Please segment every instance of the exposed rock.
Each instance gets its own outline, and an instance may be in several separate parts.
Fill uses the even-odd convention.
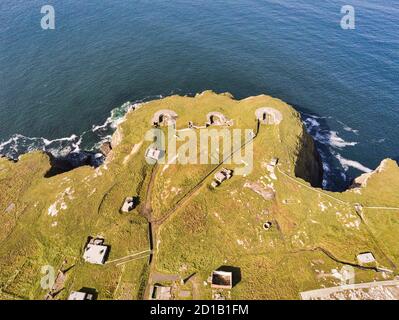
[[[108,155],[111,151],[112,149],[111,142],[107,142],[109,141],[105,142],[101,145],[100,150],[100,151],[104,156],[108,156]]]
[[[5,213],[10,213],[15,210],[15,206],[16,207],[14,203],[12,203],[5,209]]]
[[[384,171],[384,170],[387,166],[389,161],[394,161],[390,159],[384,159],[380,164],[375,170],[371,172],[365,173],[354,179],[352,185],[351,183],[350,189],[365,187],[367,186],[367,182],[370,177],[377,173],[380,173]]]
[[[122,130],[121,126],[118,126],[115,132],[113,133],[111,143],[111,147],[112,149],[119,145],[120,141],[121,142],[123,137]]]
[[[243,186],[252,190],[261,196],[266,200],[273,200],[275,197],[275,192],[272,188],[266,187],[256,182],[246,182]]]

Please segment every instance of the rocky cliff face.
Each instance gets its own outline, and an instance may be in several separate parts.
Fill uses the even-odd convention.
[[[321,187],[323,178],[323,167],[320,155],[311,136],[307,132],[303,126],[303,133],[299,140],[297,151],[297,160],[295,164],[295,175],[298,177],[303,179],[308,182],[314,187]]]

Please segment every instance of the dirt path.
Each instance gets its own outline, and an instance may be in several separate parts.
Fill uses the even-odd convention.
[[[373,233],[364,218],[362,213],[359,209],[357,204],[341,200],[320,190],[315,189],[309,186],[284,172],[280,170],[278,166],[277,167],[278,172],[285,176],[290,180],[311,190],[312,191],[330,198],[340,203],[348,206],[353,207],[355,212],[362,222],[363,222],[367,232],[370,236],[376,247],[380,253],[387,261],[394,270],[398,269],[395,264],[388,256],[382,248],[378,240]],[[379,209],[396,210],[399,208],[393,207],[361,207],[361,209]],[[343,263],[334,257],[326,250],[322,248],[317,248],[322,251],[332,259],[338,262]],[[361,267],[350,263],[344,263],[356,267]],[[374,268],[376,272],[381,271],[377,268]],[[372,267],[367,269],[373,269]]]
[[[150,181],[149,181],[146,192],[146,198],[144,203],[140,209],[140,211],[141,215],[145,217],[150,223],[152,219],[152,205],[151,207],[152,191],[153,186],[157,173],[158,169],[158,165],[156,164],[152,167],[151,174]]]
[[[138,256],[142,256],[140,255],[146,256],[150,254],[152,252],[149,250],[145,250],[137,253],[131,254],[130,254],[126,256],[109,261],[106,262],[106,264],[110,264],[113,263],[118,262],[118,264],[122,262],[129,261],[133,258],[137,257]]]
[[[317,247],[310,249],[306,249],[294,250],[290,252],[293,253],[310,252],[319,251],[323,253],[329,258],[339,264],[352,266],[352,267],[364,270],[371,270],[376,272],[380,272],[387,271],[386,269],[380,269],[379,267],[365,266],[341,260],[335,257],[332,253],[325,249],[321,247]]]
[[[150,250],[149,258],[148,262],[149,266],[148,277],[143,296],[143,300],[149,297],[152,282],[152,278],[154,255],[154,248],[155,238],[154,240],[155,235],[154,224],[150,221],[152,221],[152,207],[151,203],[152,197],[152,191],[155,180],[158,170],[158,166],[156,163],[152,168],[150,179],[147,187],[146,194],[146,198],[144,203],[140,209],[140,214],[147,219],[148,223],[148,234]]]
[[[149,222],[149,229],[150,247],[151,253],[149,261],[149,269],[148,278],[144,294],[144,299],[150,296],[150,290],[153,283],[158,281],[160,273],[155,271],[154,262],[156,255],[154,245],[157,232],[163,223],[175,212],[181,208],[204,186],[207,179],[213,174],[229,159],[236,153],[241,151],[242,148],[255,140],[258,135],[260,126],[258,121],[254,136],[250,139],[242,144],[240,147],[233,151],[224,159],[201,179],[194,187],[190,190],[169,210],[161,218],[154,220],[152,218],[152,213],[151,198],[153,186],[158,170],[157,164],[153,167],[150,180],[148,186],[147,185],[146,199],[140,211],[143,216],[146,217]]]
[[[166,282],[164,281],[170,282],[168,281],[173,282],[178,281],[182,278],[178,275],[172,274],[166,274],[158,272],[153,272],[152,275],[152,280],[154,283],[157,282]]]
[[[176,202],[175,206],[160,218],[151,222],[157,225],[160,225],[166,221],[171,215],[182,207],[197,193],[201,187],[203,187],[207,179],[219,169],[225,162],[233,157],[237,152],[241,152],[242,148],[251,143],[255,140],[258,135],[259,131],[259,122],[258,122],[254,136],[252,138],[245,142],[238,148],[234,150],[219,163],[210,171],[190,190],[179,200]]]

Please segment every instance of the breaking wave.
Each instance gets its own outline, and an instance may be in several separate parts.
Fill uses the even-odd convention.
[[[356,161],[344,158],[338,152],[335,156],[338,160],[342,166],[346,171],[350,168],[348,167],[352,167],[360,171],[362,171],[366,173],[368,173],[372,172],[372,169],[369,168]]]
[[[337,130],[330,130],[330,129],[326,122],[327,119],[333,119],[331,116],[327,117],[322,117],[304,113],[302,113],[303,121],[308,133],[313,137],[320,155],[323,167],[323,181],[322,185],[324,189],[333,190],[344,190],[350,183],[352,178],[348,172],[350,167],[362,172],[370,172],[370,169],[356,161],[344,158],[341,154],[341,152],[344,148],[357,146],[358,142],[354,141],[347,141],[340,136]],[[348,134],[358,135],[359,131],[350,127],[341,121],[335,120]]]
[[[9,140],[5,141],[0,144],[0,154],[9,158],[16,160],[19,155],[33,151],[40,150],[52,153],[54,156],[59,155],[61,156],[71,152],[80,152],[79,146],[81,143],[81,137],[74,134],[69,137],[62,138],[51,140],[41,137],[27,137],[23,135],[19,134],[14,134]]]
[[[348,142],[337,135],[339,134],[335,131],[330,131],[329,134],[329,144],[334,147],[341,148],[343,148],[349,146],[354,146],[358,144],[358,142]]]
[[[96,153],[104,142],[110,141],[113,133],[118,125],[124,120],[126,113],[134,107],[147,101],[162,98],[161,94],[156,96],[149,96],[144,99],[133,102],[129,101],[116,108],[111,111],[110,115],[103,124],[97,125],[93,125],[92,128],[80,134],[73,134],[68,137],[59,138],[51,140],[44,137],[29,137],[19,134],[15,134],[7,140],[0,143],[0,156],[4,156],[13,160],[17,160],[20,155],[34,151],[42,151],[52,154],[55,158],[66,157],[72,154],[78,154],[83,151]],[[97,153],[96,158],[100,157]]]
[[[357,135],[359,134],[359,130],[355,129],[354,129],[350,127],[344,123],[338,120],[336,121],[342,125],[344,130],[348,132],[351,132]]]
[[[307,129],[308,133],[310,133],[317,142],[337,148],[344,148],[348,146],[354,146],[358,144],[358,142],[346,141],[340,137],[337,131],[328,130],[322,128],[320,123],[317,119],[321,117],[309,117],[304,120],[304,123]]]

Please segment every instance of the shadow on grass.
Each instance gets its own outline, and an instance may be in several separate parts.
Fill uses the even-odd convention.
[[[98,153],[86,151],[82,151],[78,152],[72,152],[65,156],[55,157],[50,152],[46,152],[50,159],[50,163],[51,167],[45,175],[45,178],[49,178],[63,173],[71,171],[79,167],[84,166],[90,166],[96,168],[102,164],[104,160],[103,156],[100,157]]]
[[[232,273],[232,287],[235,287],[241,280],[241,270],[239,267],[229,266],[224,265],[220,267],[215,271],[219,271],[230,272]]]
[[[79,291],[79,292],[83,292],[87,294],[92,295],[92,300],[97,300],[98,296],[98,292],[94,288],[82,287]]]

